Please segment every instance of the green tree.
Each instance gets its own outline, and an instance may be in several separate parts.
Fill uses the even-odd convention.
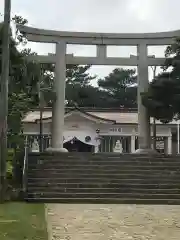
[[[44,89],[49,89],[48,91],[44,91],[44,99],[47,105],[50,105],[55,98],[53,90],[54,76],[54,64],[41,64],[34,62],[28,62],[26,59],[27,56],[32,55],[36,55],[36,53],[32,52],[31,49],[24,48],[22,51],[18,50],[19,45],[23,45],[25,47],[27,40],[25,36],[16,31],[15,37],[11,35],[10,44],[10,66],[9,87],[8,106],[9,104],[8,115],[8,142],[14,149],[16,151],[17,147],[23,148],[22,120],[26,113],[35,107],[39,106],[39,86]],[[68,66],[67,71],[67,85],[72,86],[77,89],[82,88],[87,86],[94,77],[92,77],[86,72],[91,66],[76,66]],[[26,24],[27,20],[18,16],[14,16],[13,21],[17,24]],[[0,64],[1,62],[2,28],[4,24],[0,24]],[[18,162],[13,162],[13,170]],[[72,98],[71,96],[67,97],[71,100]],[[0,69],[0,75],[1,73],[1,67]]]
[[[162,122],[166,123],[172,120],[175,116],[179,116],[180,110],[180,40],[176,39],[172,45],[167,47],[165,54],[166,59],[163,73],[158,75],[150,84],[149,87],[148,92],[142,95],[142,99],[144,106],[148,109],[150,116],[154,117]]]
[[[96,89],[92,86],[91,85],[91,81],[95,79],[97,77],[95,76],[91,76],[88,72],[91,66],[89,65],[84,66],[74,65],[67,65],[66,74],[66,99],[68,102],[68,106],[75,104],[79,106],[86,106],[83,104],[87,104],[88,107],[92,102],[92,97],[91,95],[93,90],[95,90]]]
[[[38,107],[39,105],[39,90],[42,89],[43,96],[44,100],[46,106],[52,106],[52,103],[55,99],[55,95],[53,87],[54,79],[54,64],[41,64],[34,62],[29,62],[25,59],[30,55],[37,55],[33,52],[30,49],[25,48],[21,51],[16,50],[19,45],[25,46],[27,42],[26,36],[16,31],[15,38],[11,38],[11,55],[10,57],[11,73],[9,85],[9,100],[10,104],[9,111],[11,111],[12,102],[16,99],[16,103],[17,107],[20,106],[20,115],[17,110],[17,116],[21,117],[21,119],[19,117],[19,123],[20,122],[25,113],[31,109],[29,108]],[[82,104],[82,92],[88,92],[87,89],[91,89],[96,90],[92,87],[90,87],[91,80],[93,80],[96,76],[91,76],[88,72],[90,66],[67,65],[66,74],[66,97],[68,101],[72,103],[74,101],[78,104]],[[23,25],[28,23],[28,21],[20,16],[15,15],[12,20],[13,20],[15,24],[21,24]],[[9,124],[11,131],[9,132],[18,132],[18,129],[14,128],[22,124],[11,121],[9,122],[15,125],[13,126]],[[17,98],[23,94],[24,98],[23,105],[24,109],[22,109],[22,103],[17,101],[22,101],[21,97]],[[15,115],[9,112],[9,118]],[[88,97],[86,97],[86,102],[88,101]],[[14,119],[18,120],[18,117]]]
[[[32,107],[37,106],[38,99],[37,94],[37,87],[34,86],[38,84],[37,83],[39,78],[40,70],[39,64],[34,63],[30,63],[26,61],[25,56],[33,54],[30,49],[25,49],[22,51],[18,51],[18,46],[25,43],[24,37],[26,36],[20,35],[17,31],[15,37],[11,36],[10,43],[10,69],[9,84],[8,107],[8,133],[9,131],[8,139],[8,143],[16,147],[21,142],[22,128],[21,121],[24,116]],[[14,16],[13,21],[18,20],[18,23],[25,23],[28,21],[20,17]],[[0,33],[0,47],[2,44],[2,27]],[[0,64],[1,62],[1,56],[0,58]],[[0,25],[3,27],[3,24]],[[1,68],[0,71],[1,74]]]
[[[137,86],[136,88],[137,81],[137,77],[135,74],[136,70],[129,69],[115,68],[109,75],[103,79],[100,79],[98,82],[99,87],[103,90],[108,93],[107,105],[111,106],[112,107],[119,107],[121,106],[127,108],[135,108],[137,105]]]
[[[150,83],[148,91],[142,95],[142,101],[144,105],[148,110],[150,116],[165,123],[171,121],[175,114],[173,104],[174,106],[174,96],[176,89],[176,87],[178,87],[177,83],[176,83],[170,79],[168,79],[166,74],[162,74],[158,76]]]
[[[86,101],[90,95],[92,91],[88,93],[87,89],[95,89],[90,85],[91,81],[95,78],[95,76],[91,76],[88,72],[90,66],[68,65],[67,64],[66,73],[66,99],[68,103],[68,107],[74,104],[81,105],[83,101],[82,100],[83,96],[82,92],[86,92]],[[52,104],[55,99],[55,95],[56,95],[53,88],[54,78],[54,66],[50,65],[52,69],[48,69],[47,71],[47,65],[44,65],[44,72],[42,81],[43,81],[42,87],[43,91],[43,96],[47,106],[52,106]]]
[[[88,85],[81,87],[80,87],[77,85],[67,85],[66,91],[67,97],[68,102],[69,102],[68,106],[73,106],[74,104],[80,107],[108,107],[107,103],[108,99],[108,93],[99,89],[99,88]]]
[[[67,85],[71,84],[72,85],[76,85],[81,87],[89,85],[91,82],[93,80],[97,77],[95,76],[90,76],[90,75],[87,71],[89,70],[91,66],[89,65],[81,66],[83,65],[67,65],[66,68],[66,83]]]

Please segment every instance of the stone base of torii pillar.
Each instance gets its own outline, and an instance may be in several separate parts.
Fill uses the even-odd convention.
[[[135,154],[141,154],[144,155],[142,154],[147,155],[159,155],[159,153],[157,151],[150,148],[151,149],[144,148],[146,149],[137,149],[135,152]]]
[[[58,152],[62,153],[66,153],[69,151],[67,149],[63,148],[55,148],[49,147],[51,148],[47,148],[46,151],[47,152],[53,152],[57,153]]]

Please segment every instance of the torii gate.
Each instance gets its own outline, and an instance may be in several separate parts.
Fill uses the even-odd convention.
[[[180,36],[180,30],[167,32],[153,33],[129,33],[129,34],[103,33],[67,32],[40,29],[19,25],[17,26],[19,31],[26,34],[28,40],[33,42],[54,43],[56,44],[56,51],[55,55],[39,56],[30,56],[30,60],[42,63],[55,63],[55,79],[54,86],[57,97],[52,110],[52,142],[51,151],[55,151],[64,152],[68,150],[63,149],[63,139],[64,117],[65,105],[64,107],[65,95],[66,64],[80,64],[84,65],[88,64],[95,65],[109,65],[132,66],[137,66],[138,70],[138,125],[139,147],[138,153],[147,153],[151,152],[150,127],[150,118],[148,115],[147,109],[143,106],[141,99],[141,93],[147,91],[149,83],[148,80],[148,66],[163,66],[166,58],[160,58],[148,57],[147,48],[150,45],[169,45],[173,43],[174,38]],[[96,45],[97,52],[96,57],[75,57],[70,54],[66,54],[66,45],[68,44]],[[137,56],[131,56],[127,58],[107,57],[107,45],[124,46],[137,46]]]

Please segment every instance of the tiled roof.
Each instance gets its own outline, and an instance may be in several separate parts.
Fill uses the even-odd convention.
[[[96,111],[98,112],[92,111],[88,111],[87,114],[91,115],[93,118],[93,116],[96,118],[107,119],[107,121],[111,121],[110,120],[117,122],[115,123],[132,124],[137,124],[138,122],[138,113],[136,112],[123,112],[119,111],[115,112],[108,112]],[[24,119],[23,122],[35,122],[40,119],[40,115],[39,111],[31,111],[33,112],[29,112]],[[43,112],[43,119],[47,119],[52,117],[52,113],[51,110],[47,110]],[[172,124],[177,124],[177,122],[173,120],[171,123]],[[155,122],[160,124],[160,121],[157,121]],[[151,123],[153,120],[154,119],[151,119]]]
[[[35,121],[40,119],[40,112],[38,111],[32,111],[28,113],[23,120],[23,122],[35,122]],[[50,111],[47,111],[43,112],[43,119],[52,117],[52,112]]]
[[[110,119],[116,121],[116,123],[137,123],[138,121],[138,114],[136,113],[128,112],[124,113],[126,112],[90,112],[90,114],[95,115],[95,116],[107,119]]]

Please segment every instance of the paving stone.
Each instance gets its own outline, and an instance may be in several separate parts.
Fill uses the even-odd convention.
[[[98,204],[46,204],[46,211],[55,214],[51,215],[47,214],[48,230],[54,232],[49,235],[53,236],[52,240],[60,239],[65,240],[129,240],[179,240],[180,234],[180,206],[162,205],[134,205]]]

